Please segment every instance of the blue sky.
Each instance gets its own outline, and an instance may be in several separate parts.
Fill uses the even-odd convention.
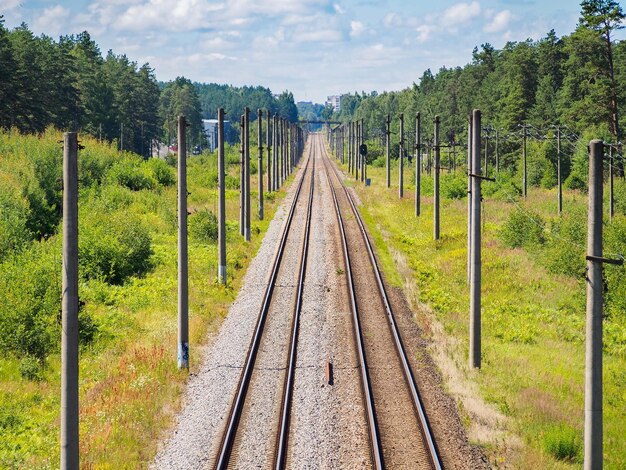
[[[540,39],[552,28],[559,36],[571,33],[579,18],[580,2],[572,0],[479,0],[455,1],[441,0],[437,2],[385,0],[74,0],[61,2],[53,0],[0,0],[0,13],[5,15],[5,26],[13,27],[25,21],[36,34],[43,33],[53,37],[88,30],[103,52],[111,49],[141,64],[149,61],[159,80],[168,80],[183,75],[195,81],[267,86],[277,93],[287,89],[292,90],[296,99],[323,102],[327,95],[358,91],[387,91],[405,88],[417,80],[427,67],[435,72],[442,66],[452,67],[470,62],[473,47],[488,42],[500,49],[508,40]]]

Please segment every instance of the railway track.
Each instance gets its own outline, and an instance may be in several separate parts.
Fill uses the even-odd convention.
[[[327,155],[321,135],[313,135],[309,143],[308,157],[303,174],[298,184],[274,260],[244,365],[214,461],[215,469],[256,467],[282,469],[290,466],[289,443],[295,429],[290,429],[301,309],[306,274],[313,198],[315,187],[315,163],[321,160],[331,194],[340,234],[353,330],[355,350],[360,374],[364,415],[369,435],[371,468],[440,469],[442,465],[425,414],[370,241],[354,201]],[[296,212],[301,211],[306,205],[306,216],[294,222]],[[297,261],[297,269],[287,267]]]
[[[256,466],[261,462],[273,462],[275,468],[284,468],[289,430],[291,401],[296,362],[299,322],[306,269],[314,185],[315,159],[309,146],[309,153],[303,176],[298,184],[276,254],[240,379],[229,413],[215,461],[215,469],[246,467],[249,463],[239,462],[239,453],[244,448],[257,459]],[[282,392],[280,398],[275,395],[268,398],[271,404],[263,410],[271,415],[259,423],[254,401],[248,399],[252,388],[266,384],[268,374]],[[276,296],[275,291],[283,266],[283,259],[293,260],[299,258],[298,277],[295,287],[288,284],[289,272],[283,273],[283,282],[289,292]],[[301,240],[293,235],[293,221],[298,207],[302,202],[301,193],[308,186],[305,223]],[[250,437],[249,430],[260,426],[276,430],[261,436],[261,441]],[[285,343],[279,348],[287,353],[273,358],[268,343]],[[285,336],[269,336],[269,330],[290,331],[289,340],[284,342]],[[273,450],[268,442],[272,440],[271,433],[275,436]],[[272,403],[281,403],[278,411]],[[282,381],[277,375],[283,375]]]
[[[442,465],[402,341],[374,252],[361,217],[350,193],[322,147],[324,167],[331,190],[341,236],[354,330],[355,345],[359,362],[364,405],[369,432],[372,464],[374,468],[417,468],[440,469]]]

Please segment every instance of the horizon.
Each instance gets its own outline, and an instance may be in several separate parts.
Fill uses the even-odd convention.
[[[536,1],[490,0],[461,2],[445,1],[432,9],[421,2],[408,5],[396,0],[377,2],[369,0],[334,1],[322,0],[284,1],[274,0],[258,6],[249,0],[227,0],[224,4],[201,0],[190,2],[139,0],[112,3],[99,0],[75,0],[53,3],[48,0],[6,0],[3,13],[6,27],[11,29],[25,22],[35,35],[44,34],[57,40],[60,35],[78,34],[86,29],[104,54],[111,48],[115,54],[123,54],[140,65],[147,62],[154,69],[157,80],[164,82],[183,76],[195,82],[268,87],[275,95],[287,90],[293,93],[295,102],[325,103],[327,96],[360,93],[399,91],[417,83],[425,70],[430,69],[435,74],[442,68],[462,67],[471,61],[472,49],[487,42],[499,50],[509,41],[539,40],[553,29],[560,38],[575,30],[580,14],[580,3],[558,0],[547,5]],[[320,72],[311,74],[310,56]],[[615,35],[615,39],[624,39],[626,33],[623,29]]]

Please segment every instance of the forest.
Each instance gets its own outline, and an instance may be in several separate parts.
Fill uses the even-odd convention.
[[[75,130],[109,142],[115,141],[118,149],[132,151],[146,157],[150,156],[151,142],[156,141],[170,141],[176,132],[176,115],[185,115],[190,125],[191,145],[203,145],[202,118],[215,118],[217,108],[224,107],[227,114],[239,116],[244,107],[267,109],[293,122],[297,121],[297,111],[292,93],[287,90],[276,96],[268,88],[195,83],[183,76],[169,82],[158,82],[153,69],[147,64],[139,65],[124,54],[116,54],[110,49],[104,56],[88,32],[60,37],[57,41],[45,35],[35,36],[25,24],[11,30],[6,29],[0,15],[0,128],[7,130],[14,128],[22,133],[41,133],[48,127],[64,130]]]
[[[612,143],[621,142],[625,123],[622,111],[626,104],[626,41],[615,40],[615,33],[623,27],[624,13],[617,2],[583,1],[578,26],[573,33],[559,38],[553,29],[540,39],[506,43],[500,50],[487,43],[473,49],[471,62],[462,67],[442,67],[436,74],[427,69],[412,86],[397,92],[349,94],[343,96],[341,110],[332,118],[344,121],[363,119],[368,139],[383,138],[386,115],[391,115],[393,140],[397,148],[400,112],[405,114],[405,137],[409,142],[409,153],[413,154],[414,119],[417,112],[421,112],[423,138],[426,142],[432,136],[434,116],[440,115],[443,139],[446,144],[466,142],[467,117],[472,109],[479,108],[483,113],[484,136],[490,139],[491,148],[497,130],[504,169],[515,172],[525,127],[529,138],[540,141],[554,138],[557,126],[569,140],[600,138]],[[391,154],[397,156],[397,150]]]

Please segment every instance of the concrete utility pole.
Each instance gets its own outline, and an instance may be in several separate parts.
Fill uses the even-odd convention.
[[[224,109],[219,107],[218,112],[218,189],[219,193],[218,212],[218,283],[225,285],[227,281],[226,260],[226,227],[225,184],[225,166],[224,143]]]
[[[421,209],[421,115],[418,111],[415,118],[416,127],[415,132],[416,151],[415,170],[415,177],[416,181],[415,186],[415,215],[420,217]],[[388,147],[387,150],[388,153]]]
[[[250,241],[251,216],[250,181],[250,111],[248,107],[245,107],[244,111],[245,133],[245,147],[244,161],[245,183],[245,198],[244,203],[245,207],[244,226],[244,237],[246,241]]]
[[[471,267],[470,300],[470,368],[481,368],[481,214],[480,210],[481,196],[480,146],[481,142],[481,111],[475,109],[473,113],[472,150],[472,173],[470,177],[472,185],[471,198],[472,202],[471,213],[472,217],[471,224]]]
[[[273,174],[272,181],[272,189],[277,192],[278,188],[278,140],[279,128],[276,114],[275,116],[274,114],[273,119],[272,127],[273,133],[272,140],[273,138],[272,167]]]
[[[245,128],[244,115],[241,115],[240,122],[240,206],[239,221],[240,235],[244,236],[245,216],[244,217],[245,210],[245,172],[244,168],[245,152]]]
[[[589,145],[590,152],[589,164],[588,223],[586,292],[587,296],[586,309],[586,343],[585,388],[584,453],[584,469],[589,470],[597,470],[603,468],[603,448],[602,365],[602,310],[603,304],[602,261],[603,175],[603,160],[604,148],[602,140],[592,140]]]
[[[272,160],[272,152],[271,154],[272,149],[271,130],[271,121],[270,112],[268,109],[267,114],[267,127],[266,131],[267,153],[267,188],[268,192],[272,192],[272,168],[273,168],[271,160]]]
[[[435,115],[434,126],[434,203],[434,240],[440,240],[440,177],[439,173],[440,161],[440,145],[439,147],[440,139],[440,117]]]
[[[366,158],[366,154],[360,152],[358,153],[361,153],[361,165],[362,163],[361,172],[361,182],[365,182],[367,175],[366,176],[367,163]],[[361,119],[360,130],[360,145],[364,144],[365,142],[364,123],[364,119]]]
[[[562,180],[561,157],[561,140],[560,127],[557,127],[557,170],[558,202],[558,213],[561,214],[562,212],[563,199],[562,196]]]
[[[390,172],[390,117],[389,113],[386,118],[386,125],[385,129],[386,139],[386,150],[385,148],[386,156],[386,182],[387,188],[390,188],[391,177]]]
[[[63,258],[62,281],[62,318],[61,373],[61,446],[60,469],[65,470],[79,470],[79,349],[78,316],[79,305],[78,288],[78,134],[74,132],[65,132],[64,137],[63,168]]]
[[[262,125],[263,117],[261,109],[258,109],[257,113],[258,131],[258,181],[259,203],[258,214],[259,220],[264,220],[264,210],[263,187],[263,138]]]
[[[471,246],[472,214],[472,199],[471,195],[472,191],[472,146],[473,116],[471,112],[468,121],[467,162],[468,184],[467,193],[468,191],[468,196],[467,200],[468,204],[467,233],[467,244],[468,248],[467,253],[467,279],[468,285],[471,281]]]
[[[404,115],[402,112],[400,115],[400,134],[399,157],[399,198],[403,198],[403,179],[404,157]]]
[[[526,198],[527,196],[527,126],[525,123],[523,126],[523,197]]]
[[[497,175],[499,172],[499,145],[498,134],[498,130],[496,127],[495,132],[495,170]]]
[[[178,369],[189,369],[188,312],[188,250],[187,227],[187,199],[186,152],[186,130],[187,124],[184,116],[178,116]]]
[[[609,217],[612,222],[614,215],[614,162],[612,154],[613,152],[613,147],[609,145]]]
[[[484,165],[483,172],[485,176],[488,176],[488,150],[489,132],[489,128],[485,128],[485,132],[486,130],[484,140],[485,144],[484,157]]]
[[[360,161],[360,149],[359,151],[360,143],[360,124],[358,119],[355,124],[356,128],[355,139],[355,181],[359,181]]]

